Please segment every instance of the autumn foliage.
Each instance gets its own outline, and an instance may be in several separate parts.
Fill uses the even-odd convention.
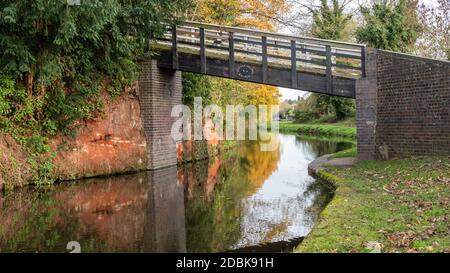
[[[191,20],[223,25],[242,27],[270,31],[276,31],[276,25],[280,17],[289,10],[289,3],[285,0],[270,0],[266,1],[260,0],[195,0],[195,7],[188,17]],[[280,95],[278,88],[274,87],[225,79],[220,79],[203,76],[193,75],[186,74],[184,84],[184,99],[187,104],[196,96],[200,96],[212,103],[223,105],[231,104],[274,105],[278,104]]]

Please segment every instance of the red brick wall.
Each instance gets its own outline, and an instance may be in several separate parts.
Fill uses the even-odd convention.
[[[414,155],[423,155],[450,154],[450,62],[434,60],[379,50],[371,50],[368,55],[368,78],[359,82],[357,88],[357,119],[359,147],[362,159],[403,157]],[[368,130],[371,125],[373,131]]]
[[[148,169],[158,169],[177,164],[176,144],[171,137],[171,128],[176,119],[171,117],[171,113],[173,106],[181,104],[182,98],[182,91],[181,72],[157,68],[157,61],[149,58],[140,60],[141,72],[138,82],[138,90],[141,109],[141,115],[148,148]]]
[[[356,119],[358,147],[358,151],[359,159],[364,160],[374,159],[375,151],[375,137],[377,118],[377,64],[376,55],[373,50],[369,49],[366,59],[366,71],[367,77],[363,79],[356,81]]]

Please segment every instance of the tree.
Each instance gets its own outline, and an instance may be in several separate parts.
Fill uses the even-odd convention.
[[[204,22],[216,23],[218,24],[268,30],[273,30],[278,23],[285,23],[286,21],[285,17],[289,10],[290,6],[287,0],[196,0],[196,7],[190,17],[194,20],[198,20]]]
[[[334,114],[337,121],[342,120],[350,116],[354,115],[355,111],[355,105],[354,100],[351,99],[327,95],[318,95],[317,102],[320,109],[330,109]]]
[[[280,94],[277,88],[272,86],[255,84],[246,82],[241,82],[241,85],[244,90],[246,90],[248,100],[248,104],[255,105],[277,105],[279,102]]]
[[[450,0],[438,0],[436,7],[424,5],[419,6],[418,12],[420,21],[424,25],[424,30],[417,43],[417,52],[421,55],[433,58],[450,60]]]
[[[280,103],[279,109],[280,119],[289,119],[295,116],[294,110],[295,106],[295,105],[290,103],[288,99],[287,101],[282,101],[284,102]]]
[[[188,107],[193,107],[195,97],[201,97],[204,104],[209,104],[211,101],[211,95],[213,86],[213,82],[212,82],[210,77],[195,74],[186,72],[187,73],[183,73],[182,82],[183,91],[182,94],[182,98],[183,104],[190,106]]]
[[[331,7],[329,5],[327,0],[321,0],[320,8],[316,9],[310,9],[313,17],[313,21],[311,34],[315,37],[323,39],[334,40],[343,40],[349,37],[344,37],[344,31],[348,26],[351,21],[352,16],[344,13],[344,5],[340,4],[338,0],[332,0]]]
[[[45,125],[47,131],[63,130],[78,119],[88,118],[100,108],[100,91],[106,82],[111,95],[119,94],[125,87],[133,84],[138,74],[137,66],[134,61],[137,56],[143,54],[150,38],[160,37],[166,30],[166,25],[177,23],[184,12],[189,0],[112,0],[104,1],[98,0],[82,1],[80,5],[69,5],[67,0],[38,1],[32,0],[0,1],[0,73],[13,79],[20,85],[25,85],[28,97],[35,97],[44,100],[43,107],[31,115]]]
[[[288,5],[286,0],[200,0],[196,0],[195,8],[187,16],[192,20],[207,22],[217,24],[235,26],[265,30],[273,30],[285,11],[287,10]],[[278,104],[279,93],[278,88],[226,79],[215,78],[203,75],[195,75],[191,74],[184,77],[184,85],[185,90],[192,94],[200,95],[204,98],[210,98],[210,102],[222,106],[230,104],[241,104],[245,105],[250,104],[257,105],[262,104],[267,105]],[[210,86],[194,84],[202,82],[204,83],[209,82]],[[203,90],[192,90],[192,88],[207,88]]]
[[[319,8],[310,8],[313,17],[312,28],[312,36],[323,39],[336,40],[342,40],[351,38],[345,35],[347,29],[352,21],[352,16],[345,13],[344,10],[346,2],[337,0],[331,0],[331,6],[328,0],[321,0]],[[317,103],[316,107],[320,110],[321,114],[328,114],[333,111],[336,119],[337,120],[341,120],[351,115],[354,111],[355,106],[353,100],[346,98],[337,97],[328,95],[317,94],[313,94]]]
[[[27,156],[27,167],[32,181],[40,184],[52,181],[53,157],[54,153],[49,145],[49,135],[66,134],[74,135],[78,121],[91,118],[101,112],[103,103],[109,98],[102,95],[102,90],[108,90],[111,99],[135,83],[138,73],[136,57],[151,53],[146,51],[150,39],[160,37],[165,33],[168,24],[175,24],[181,19],[190,0],[97,0],[81,1],[81,5],[72,5],[66,0],[1,0],[0,5],[0,134],[9,134],[20,144]]]
[[[416,11],[418,0],[384,0],[374,2],[371,7],[361,7],[361,12],[364,18],[365,24],[357,29],[356,35],[359,42],[366,43],[370,46],[377,48],[382,49],[400,52],[411,52],[421,31],[421,27],[418,21]]]

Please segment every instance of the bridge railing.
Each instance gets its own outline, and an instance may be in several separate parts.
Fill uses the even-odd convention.
[[[301,71],[324,75],[330,83],[334,77],[355,78],[365,77],[365,45],[318,39],[292,36],[246,29],[191,22],[187,22],[180,26],[171,28],[162,39],[158,40],[157,46],[172,50],[173,58],[173,67],[177,69],[179,52],[199,55],[201,62],[201,72],[206,73],[207,58],[216,58],[228,60],[230,65],[230,73],[235,73],[234,66],[236,62],[244,62],[261,65],[263,82],[267,82],[268,69],[272,67],[291,70],[293,86],[297,83],[297,72]]]

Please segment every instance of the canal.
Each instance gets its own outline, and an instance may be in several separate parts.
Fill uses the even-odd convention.
[[[307,165],[319,156],[350,148],[352,144],[347,142],[306,139],[294,135],[278,134],[279,149],[272,152],[262,152],[258,142],[245,142],[211,160],[150,172],[61,183],[47,187],[21,189],[0,197],[0,252],[70,252],[66,248],[69,241],[78,241],[83,252],[290,252],[311,231],[321,211],[333,196],[333,189],[308,175]]]

